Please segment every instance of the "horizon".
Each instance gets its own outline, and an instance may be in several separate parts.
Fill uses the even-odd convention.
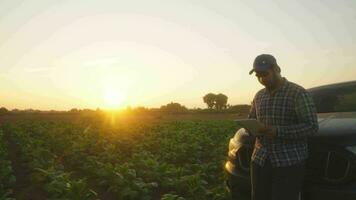
[[[203,96],[208,93],[222,93],[228,96],[228,104],[235,105],[250,104],[255,93],[262,88],[254,76],[249,74],[254,59],[258,54],[267,53],[275,56],[284,76],[288,80],[308,88],[322,85],[355,80],[356,74],[356,46],[353,41],[356,34],[356,1],[337,1],[311,2],[306,0],[300,1],[251,1],[247,2],[233,1],[220,2],[216,1],[143,2],[109,1],[103,3],[99,1],[27,1],[13,0],[0,2],[0,86],[0,106],[9,109],[59,110],[82,109],[124,109],[130,107],[158,108],[171,102],[176,102],[189,108],[204,108]]]
[[[98,110],[108,112],[115,111],[113,112],[119,111],[119,112],[123,111],[139,109],[143,108],[148,110],[155,109],[161,109],[162,106],[165,106],[170,103],[166,103],[168,104],[161,105],[157,107],[153,107],[137,106],[133,107],[131,106],[116,108],[99,108],[101,107],[93,108],[76,108],[74,107],[67,110],[56,110],[52,109],[48,110],[35,109],[31,108],[26,108],[22,109],[14,108],[10,109],[3,106],[0,106],[0,108],[4,108],[8,110],[8,111],[12,111],[16,110],[21,111],[31,111],[50,112],[54,111],[55,112],[69,112],[73,109],[77,109],[79,111],[89,110],[94,111]],[[185,107],[189,110],[194,110],[201,109],[220,111],[213,108],[208,108],[206,104],[204,107],[188,107],[178,102],[169,102],[172,103],[177,103],[184,107]],[[226,105],[235,106],[250,106],[250,104],[236,104],[232,105],[228,104]]]

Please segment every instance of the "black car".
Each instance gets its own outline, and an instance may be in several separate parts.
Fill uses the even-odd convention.
[[[319,129],[318,133],[308,139],[309,151],[309,157],[307,161],[306,178],[305,176],[304,187],[301,196],[302,200],[333,200],[337,199],[348,200],[356,200],[356,81],[339,83],[327,85],[308,89],[315,102],[318,114]],[[250,174],[249,170],[250,164],[250,160],[255,140],[245,129],[241,128],[236,133],[230,140],[229,145],[228,160],[225,164],[225,171],[227,175],[227,186],[230,191],[233,198],[238,199],[248,198],[250,194]]]

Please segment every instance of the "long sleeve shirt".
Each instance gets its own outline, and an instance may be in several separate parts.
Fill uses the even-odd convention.
[[[306,159],[308,155],[307,137],[314,134],[318,131],[318,124],[315,105],[309,93],[302,87],[283,78],[283,82],[280,88],[272,94],[266,89],[260,90],[255,96],[250,111],[249,118],[254,118],[266,125],[276,127],[276,134],[272,139],[262,136],[257,136],[251,160],[261,166],[263,166],[266,159],[269,158],[273,167],[280,167],[294,165]]]

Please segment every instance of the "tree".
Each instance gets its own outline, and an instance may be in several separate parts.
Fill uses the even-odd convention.
[[[0,110],[0,114],[8,113],[8,109],[4,108],[6,107],[1,107]]]
[[[204,103],[206,103],[209,109],[216,108],[214,109],[219,110],[226,109],[227,105],[227,103],[228,97],[225,95],[221,93],[217,94],[217,95],[213,93],[207,93],[203,98]]]
[[[180,105],[182,104],[176,103],[171,102],[171,103],[168,104],[160,107],[160,110],[164,112],[173,113],[183,113],[188,111],[188,109],[184,106]]]
[[[76,113],[80,111],[76,108],[72,108],[69,112],[73,112]]]
[[[148,113],[149,111],[150,110],[142,106],[140,106],[135,108],[134,107],[133,112],[139,114]]]
[[[228,110],[235,113],[244,114],[248,114],[251,108],[251,106],[246,104],[243,104],[239,105],[234,105],[229,107]]]
[[[204,103],[206,103],[209,109],[212,109],[214,107],[215,103],[216,95],[212,93],[207,93],[209,94],[206,94],[203,98]]]
[[[225,95],[221,93],[219,93],[219,94],[215,96],[215,107],[217,110],[221,110],[226,108],[228,97]]]
[[[16,109],[13,109],[10,111],[15,113],[22,112],[20,110],[15,108]]]

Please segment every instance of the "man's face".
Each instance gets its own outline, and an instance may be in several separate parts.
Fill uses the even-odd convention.
[[[256,72],[256,76],[259,82],[263,85],[268,89],[270,89],[274,87],[276,80],[274,71],[271,69],[270,69],[266,71]]]

